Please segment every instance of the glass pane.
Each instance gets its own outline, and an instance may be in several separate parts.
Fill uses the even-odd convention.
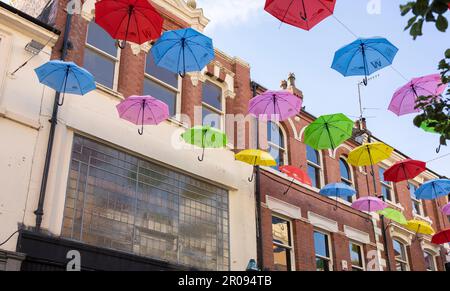
[[[272,227],[273,241],[276,243],[285,245],[290,246],[291,243],[290,238],[290,225],[288,221],[281,219],[277,217],[272,217]]]
[[[116,45],[116,40],[113,39],[109,34],[93,21],[89,22],[88,30],[87,43],[108,54],[114,57],[118,57],[117,56],[118,49]]]
[[[220,111],[222,111],[222,89],[212,83],[207,81],[208,82],[203,83],[203,102],[215,108]]]
[[[284,148],[284,141],[283,134],[281,129],[278,125],[274,123],[269,121],[267,124],[267,133],[268,141],[280,147],[280,148]]]
[[[83,67],[87,70],[95,77],[95,81],[113,90],[115,67],[115,61],[92,50],[86,47],[84,53],[84,62]]]
[[[329,258],[329,251],[328,240],[328,236],[322,233],[318,232],[314,232],[314,238],[315,254],[320,256]]]
[[[146,57],[146,65],[145,72],[150,75],[160,80],[165,83],[170,85],[175,88],[178,88],[178,74],[176,74],[164,68],[159,67],[155,64],[153,56],[150,52]]]
[[[388,186],[382,185],[382,194],[386,200],[392,201],[392,197],[390,188],[386,187]]]
[[[341,178],[343,178],[347,180],[351,180],[351,177],[348,165],[347,164],[344,160],[340,159],[340,170]]]
[[[309,165],[308,166],[308,175],[312,182],[312,186],[316,188],[320,188],[320,170],[313,166]]]
[[[287,249],[273,244],[274,269],[276,271],[289,271],[291,270],[290,261],[290,251]]]
[[[168,105],[169,109],[170,116],[175,116],[176,114],[176,108],[177,92],[167,88],[148,78],[144,78],[144,95],[149,95],[154,97],[164,102]]]
[[[401,260],[406,261],[406,258],[405,249],[404,245],[396,240],[394,240],[393,243],[395,255],[396,259],[400,259]]]
[[[350,252],[352,265],[358,267],[363,267],[362,252],[362,250],[360,246],[352,243],[350,243]]]
[[[281,149],[270,146],[269,147],[269,152],[272,157],[276,160],[277,164],[278,165],[273,167],[274,169],[278,169],[278,167],[284,164],[284,151],[281,150]]]
[[[316,270],[319,271],[330,271],[330,268],[329,261],[322,258],[317,258],[316,256]]]
[[[307,145],[307,160],[317,165],[320,165],[319,159],[319,155],[318,152],[311,147]]]
[[[385,169],[381,168],[379,168],[379,176],[381,181],[387,183],[385,184],[389,184],[391,182],[386,182],[384,179],[384,177]]]
[[[436,271],[436,268],[434,258],[432,255],[426,252],[424,254],[426,266],[426,269],[429,271]]]
[[[203,125],[206,126],[215,127],[213,128],[221,129],[221,115],[205,107],[204,106],[202,110],[203,118]]]

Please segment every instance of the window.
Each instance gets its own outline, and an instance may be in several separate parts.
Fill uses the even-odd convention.
[[[405,245],[397,240],[393,240],[394,254],[395,252],[396,270],[399,271],[408,271],[409,269],[407,255],[407,250]]]
[[[412,204],[413,214],[421,216],[424,216],[424,214],[422,202],[421,200],[416,198],[415,191],[417,190],[417,186],[411,183],[408,183],[409,187],[410,194],[412,202]]]
[[[149,95],[154,97],[166,103],[169,107],[169,112],[171,116],[175,116],[177,112],[177,100],[180,93],[179,84],[179,78],[178,74],[173,73],[163,68],[159,67],[155,64],[154,59],[151,53],[149,53],[146,58],[146,62],[144,84],[144,95]]]
[[[218,129],[222,129],[222,121],[224,113],[222,98],[222,89],[218,86],[211,82],[207,81],[203,83],[203,92],[202,94],[203,98],[202,107],[203,121],[203,125],[208,125],[214,127]]]
[[[426,251],[425,250],[424,254],[426,269],[428,271],[437,271],[435,257],[430,253]]]
[[[351,257],[352,271],[363,271],[365,270],[364,265],[363,247],[361,245],[351,242],[349,248]]]
[[[285,163],[286,149],[285,145],[284,136],[282,130],[276,123],[269,121],[267,124],[267,135],[269,148],[269,152],[276,161],[278,166],[284,165]]]
[[[315,258],[316,256],[316,270],[319,271],[330,271],[331,269],[331,257],[330,250],[329,237],[328,235],[321,232],[315,231],[314,234]]]
[[[321,167],[320,156],[319,152],[315,150],[311,147],[307,145],[307,162],[308,174],[312,182],[312,186],[316,188],[321,188]]]
[[[274,269],[277,271],[289,271],[293,270],[292,257],[292,249],[291,228],[291,224],[289,221],[273,216],[272,219],[273,248],[274,262]]]
[[[349,186],[353,187],[353,182],[351,173],[350,168],[348,164],[345,159],[341,158],[340,159],[339,161],[340,167],[341,182]],[[353,198],[355,197],[347,197],[347,201],[349,202],[353,202]]]
[[[63,223],[62,236],[91,245],[108,248],[204,270],[229,270],[229,232],[228,191],[187,175],[80,136],[75,136],[73,145]]]
[[[119,60],[118,59],[118,49],[116,45],[116,41],[105,31],[93,21],[88,24],[88,29],[86,45],[84,53],[84,68],[94,75],[96,82],[109,88],[115,90],[115,73],[117,70]]]
[[[381,183],[381,192],[385,199],[389,201],[394,202],[394,198],[393,191],[392,183],[384,180],[384,172],[387,171],[383,168],[379,168],[379,175]]]

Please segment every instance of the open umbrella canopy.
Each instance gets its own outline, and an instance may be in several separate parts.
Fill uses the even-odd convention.
[[[399,49],[396,47],[385,38],[377,37],[373,38],[360,38],[350,44],[345,46],[337,51],[333,61],[332,68],[339,72],[344,76],[364,76],[364,84],[367,85],[367,77],[376,72],[392,64],[393,61]]]
[[[270,154],[266,152],[261,150],[250,149],[248,150],[244,150],[235,155],[236,160],[244,162],[253,166],[263,166],[272,167],[277,165],[276,161],[275,160]]]
[[[305,143],[313,148],[317,150],[330,149],[334,149],[336,148],[345,141],[351,138],[354,125],[354,122],[342,113],[338,113],[340,114],[326,115],[322,116],[317,119],[308,126],[305,131]]]
[[[449,203],[442,208],[442,213],[445,215],[450,216],[450,203]]]
[[[431,124],[436,123],[437,123],[437,121],[431,120],[426,120],[421,123],[420,128],[424,130],[426,132],[430,133],[434,133],[436,134],[435,128],[431,126]]]
[[[78,95],[83,95],[91,91],[96,89],[94,77],[91,73],[72,62],[66,62],[58,60],[52,60],[35,69],[35,73],[36,73],[40,82],[41,83],[53,89],[58,92],[65,94],[66,93]],[[64,94],[61,101],[58,105],[62,105],[64,98]]]
[[[167,104],[163,102],[158,99],[151,96],[130,96],[117,105],[116,107],[120,117],[121,118],[130,122],[137,125],[141,125],[143,127],[138,131],[141,136],[144,131],[144,125],[156,125],[169,118],[169,109]]]
[[[449,229],[442,231],[436,234],[432,237],[432,243],[438,245],[447,244],[445,243],[450,243],[450,229]]]
[[[163,19],[160,15],[148,0],[102,0],[95,3],[95,22],[111,35],[112,38],[125,41],[120,47],[124,49],[126,41],[130,41],[138,44],[142,44],[148,41],[160,38],[163,24]]]
[[[353,202],[352,207],[353,208],[361,211],[372,212],[380,211],[388,207],[388,206],[385,202],[378,198],[374,197],[363,197]]]
[[[387,181],[396,182],[405,181],[417,177],[418,175],[426,170],[426,163],[421,161],[407,159],[402,161],[397,162],[392,166],[384,172],[384,180]]]
[[[227,143],[227,137],[225,133],[219,130],[212,127],[206,126],[198,126],[190,129],[181,135],[184,141],[188,143],[203,148],[203,153],[201,159],[199,156],[199,161],[203,161],[205,148],[222,148],[226,147]]]
[[[354,188],[347,185],[343,183],[333,183],[327,185],[321,189],[319,193],[322,195],[329,197],[336,197],[345,198],[354,196],[356,194],[356,190]]]
[[[309,30],[322,21],[333,14],[336,0],[267,0],[265,6],[266,11],[278,19],[283,22],[305,30]]]
[[[301,111],[302,105],[302,100],[298,97],[294,95],[287,91],[271,91],[269,90],[260,95],[255,97],[250,100],[249,105],[248,113],[258,118],[263,119],[268,119],[273,120],[284,121],[291,117],[295,116]]]
[[[387,208],[383,210],[377,212],[378,214],[383,216],[390,220],[398,223],[402,225],[406,225],[407,223],[407,221],[403,213],[397,210],[391,208]]]
[[[394,113],[399,116],[418,112],[421,110],[416,107],[416,102],[420,96],[432,96],[437,97],[441,95],[445,90],[447,88],[447,84],[442,84],[442,80],[440,74],[435,74],[431,75],[425,76],[413,79],[395,92],[388,109]]]
[[[279,169],[281,172],[294,179],[302,183],[307,185],[312,186],[312,182],[311,179],[306,172],[294,166],[286,165],[288,166],[280,166]]]
[[[425,183],[418,188],[415,192],[415,196],[419,199],[428,200],[432,200],[449,195],[450,193],[450,180],[446,179],[434,179],[436,180],[431,180]]]
[[[347,159],[348,163],[354,166],[365,166],[374,165],[390,157],[393,151],[393,148],[383,143],[379,142],[372,143],[366,143],[356,148],[350,152]]]
[[[409,220],[411,221],[407,221],[407,223],[405,226],[407,229],[417,234],[429,235],[433,235],[435,232],[433,228],[432,228],[430,224],[422,221],[416,220]]]
[[[186,29],[166,31],[151,48],[151,52],[157,65],[177,74],[183,76],[188,72],[202,71],[204,67],[214,59],[215,55],[212,39],[191,28]]]

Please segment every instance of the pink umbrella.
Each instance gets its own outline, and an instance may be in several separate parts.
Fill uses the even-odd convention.
[[[364,197],[357,200],[352,204],[352,208],[362,211],[370,212],[374,212],[383,210],[389,206],[385,203],[385,202],[378,198],[374,197]]]
[[[137,125],[141,124],[142,128],[137,132],[141,135],[143,135],[144,129],[144,125],[156,125],[169,118],[169,109],[167,104],[151,96],[131,96],[126,99],[116,106],[120,118],[124,119],[132,123]]]
[[[446,205],[442,208],[442,210],[443,214],[449,216],[450,216],[450,203]]]
[[[419,112],[420,110],[415,108],[416,104],[416,101],[419,96],[433,96],[437,97],[442,94],[445,90],[447,86],[446,84],[442,84],[441,76],[438,74],[431,75],[425,76],[413,79],[395,92],[388,109],[397,115],[400,116],[412,113]]]
[[[294,95],[287,91],[266,91],[266,92],[251,99],[249,103],[249,108],[248,112],[258,118],[268,118],[272,120],[275,119],[283,121],[298,114],[302,107],[302,100],[298,97]]]

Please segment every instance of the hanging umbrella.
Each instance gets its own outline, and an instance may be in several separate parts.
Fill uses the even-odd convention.
[[[429,223],[417,220],[409,220],[405,226],[407,229],[417,234],[429,235],[433,235],[435,232]]]
[[[377,212],[378,214],[387,218],[402,225],[406,225],[407,223],[407,221],[403,213],[397,210],[391,208],[387,208],[383,210]]]
[[[450,243],[450,229],[448,229],[435,234],[432,238],[432,243],[438,245],[442,245],[448,243]]]
[[[141,124],[142,128],[137,132],[141,135],[143,135],[144,129],[144,125],[156,125],[169,118],[169,109],[167,104],[151,96],[131,96],[124,100],[120,103],[116,107],[120,117],[121,118],[130,122],[137,125]]]
[[[280,166],[279,169],[281,172],[292,178],[293,178],[288,188],[284,193],[285,196],[291,188],[295,180],[299,181],[299,182],[307,185],[312,186],[312,182],[310,178],[307,173],[302,170],[301,169],[294,166],[287,165],[285,166]]]
[[[359,210],[359,211],[374,212],[383,210],[389,206],[385,203],[385,202],[378,198],[374,197],[362,197],[354,202],[353,201],[352,208]]]
[[[431,124],[436,123],[437,123],[437,121],[431,120],[426,120],[421,123],[420,128],[424,130],[425,132],[432,133],[436,134],[435,128],[431,126]]]
[[[165,32],[152,47],[151,50],[152,54],[157,65],[177,74],[184,77],[187,72],[201,71],[215,58],[215,54],[212,39],[191,28],[187,28],[188,29],[174,30]]]
[[[350,44],[345,46],[337,51],[333,61],[332,68],[339,72],[344,76],[364,76],[363,84],[367,85],[368,80],[368,76],[392,64],[393,61],[398,51],[398,49],[386,39],[379,37],[375,37],[373,38],[360,38]]]
[[[336,197],[336,202],[335,211],[338,207],[338,198],[345,198],[352,197],[356,194],[356,190],[352,187],[348,186],[347,184],[341,183],[332,183],[334,184],[329,184],[322,188],[319,193],[322,195],[329,197]]]
[[[282,22],[295,26],[308,31],[325,19],[333,14],[334,8],[337,0],[267,0],[265,6],[265,10]]]
[[[373,143],[366,143],[356,148],[350,152],[347,159],[348,163],[354,166],[372,166],[372,174],[373,172],[373,165],[374,165],[390,157],[393,151],[393,148],[383,143],[379,142],[375,142]]]
[[[125,48],[126,42],[129,41],[139,44],[139,45],[151,40],[158,39],[161,35],[163,23],[163,19],[160,15],[148,0],[102,0],[95,3],[95,22],[111,35],[112,38],[123,41],[119,48]]]
[[[202,156],[197,159],[203,162],[205,153],[205,148],[222,148],[226,147],[227,143],[227,138],[226,134],[219,130],[208,126],[197,126],[199,127],[194,127],[190,129],[181,135],[184,141],[188,143],[202,148]]]
[[[72,62],[66,62],[58,60],[54,60],[48,62],[41,66],[35,69],[37,75],[40,82],[41,83],[51,88],[60,93],[63,93],[61,100],[58,104],[59,106],[63,106],[65,93],[80,95],[84,95],[97,88],[95,82],[93,75],[85,69],[78,66]]]
[[[426,163],[421,161],[407,159],[402,161],[397,162],[392,166],[384,172],[384,181],[398,182],[413,179],[426,170]]]
[[[434,179],[436,180],[431,180],[427,182],[422,185],[415,191],[415,195],[417,199],[428,200],[432,200],[449,195],[450,193],[450,180],[446,179]]]
[[[258,118],[263,118],[276,119],[281,121],[285,121],[291,117],[295,116],[301,111],[302,105],[302,100],[298,97],[294,95],[287,91],[268,91],[255,97],[250,100],[248,113]]]
[[[330,149],[334,149],[336,148],[345,141],[352,137],[352,131],[355,123],[342,113],[338,113],[340,114],[326,115],[322,116],[317,119],[308,126],[305,131],[305,143],[313,148],[317,150]]]
[[[450,216],[450,203],[449,203],[442,208],[442,213],[445,215]]]
[[[425,76],[413,79],[395,92],[388,109],[397,115],[400,116],[421,111],[416,107],[416,102],[420,96],[432,96],[437,97],[441,95],[445,90],[447,86],[446,84],[442,84],[442,80],[440,74],[435,74],[431,75]]]
[[[235,159],[239,161],[244,162],[253,166],[253,167],[257,166],[261,166],[272,167],[277,165],[276,160],[268,153],[264,151],[252,149],[248,149],[250,150],[244,150],[235,155]],[[253,174],[251,178],[249,178],[249,182],[253,182]]]

